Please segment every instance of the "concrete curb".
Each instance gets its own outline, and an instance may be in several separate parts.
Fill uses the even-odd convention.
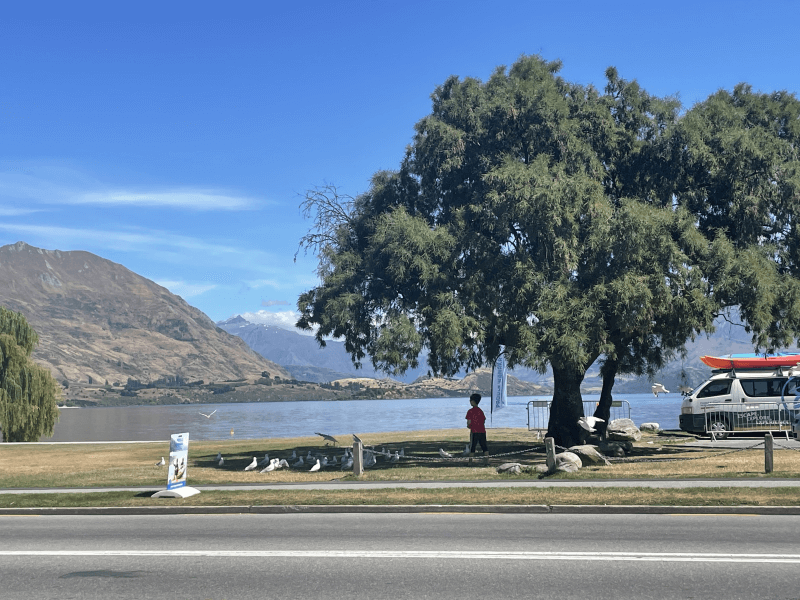
[[[0,516],[37,516],[80,515],[91,516],[114,515],[168,515],[217,514],[364,514],[401,513],[414,514],[437,513],[492,514],[626,514],[759,515],[800,515],[800,506],[662,506],[640,505],[353,505],[293,505],[255,506],[158,506],[136,507],[63,507],[41,508],[0,508]]]

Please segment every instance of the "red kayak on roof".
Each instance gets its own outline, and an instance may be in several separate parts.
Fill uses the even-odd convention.
[[[717,357],[711,356],[703,356],[699,358],[702,362],[710,367],[717,369],[750,369],[784,367],[791,367],[800,364],[800,354],[794,353],[783,353],[772,355],[746,354],[734,354]]]

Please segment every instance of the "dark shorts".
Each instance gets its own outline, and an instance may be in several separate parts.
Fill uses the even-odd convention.
[[[471,432],[471,443],[470,452],[474,453],[479,442],[483,452],[488,452],[486,433],[484,432],[481,433]]]

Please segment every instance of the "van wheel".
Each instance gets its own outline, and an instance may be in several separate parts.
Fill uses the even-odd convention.
[[[709,427],[709,437],[713,431],[714,438],[722,440],[726,439],[730,434],[730,430],[728,429],[727,422],[723,419],[715,419],[710,422]]]

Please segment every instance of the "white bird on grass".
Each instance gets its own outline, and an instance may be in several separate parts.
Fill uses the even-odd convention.
[[[317,432],[316,435],[318,435],[322,437],[326,442],[331,442],[335,445],[338,444],[338,440],[334,437],[333,436]]]
[[[399,452],[399,456],[404,458],[405,454],[404,448],[401,448]]]
[[[255,469],[258,465],[258,461],[256,457],[255,458],[254,456],[252,461],[249,465],[245,467],[244,471],[250,471]]]
[[[395,463],[399,462],[400,458],[398,451],[394,451],[396,452],[389,458],[389,462],[391,463]]]
[[[297,459],[297,457],[296,450],[293,450],[290,458],[293,459]]]
[[[207,418],[210,418],[216,411],[217,413],[216,408],[215,410],[208,414],[207,414],[200,412],[199,414]]]
[[[338,463],[336,456],[334,455],[328,464],[331,466],[336,466]]]
[[[279,460],[277,459],[272,459],[268,465],[263,469],[259,472],[261,473],[270,472],[275,470],[278,466]]]
[[[439,450],[439,455],[443,458],[453,458],[453,456],[452,455],[441,448]]]
[[[465,449],[462,454],[462,456],[468,456],[470,453],[470,444],[466,444]]]
[[[289,468],[290,465],[286,459],[280,459],[280,460],[277,467],[275,468]]]
[[[215,459],[217,461],[218,461],[223,458],[220,452],[219,451]]]
[[[162,456],[160,461],[156,462],[155,465],[156,466],[164,466],[166,463],[164,457]]]
[[[319,459],[317,459],[315,464],[313,465],[309,471],[310,472],[320,471],[321,465]]]
[[[221,467],[224,465],[224,459],[221,455],[218,461],[218,466]]]
[[[587,417],[585,416],[578,419],[578,425],[587,431],[591,433],[596,432],[595,425],[600,422],[605,422],[604,420],[591,416]]]
[[[341,470],[349,470],[353,468],[353,461],[352,457],[342,461]]]
[[[297,468],[304,466],[304,460],[302,456],[298,458],[298,459],[294,464],[293,462],[292,467]]]
[[[264,456],[264,458],[259,462],[258,466],[263,466],[267,465],[270,461],[268,453],[267,452]]]
[[[653,393],[655,397],[658,397],[658,393],[662,393],[666,394],[670,392],[660,383],[655,383],[651,388]]]

